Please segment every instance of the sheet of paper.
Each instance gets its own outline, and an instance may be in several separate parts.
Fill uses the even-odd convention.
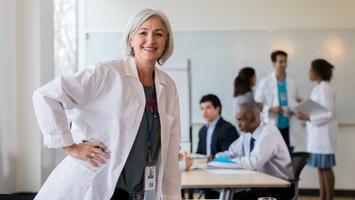
[[[206,169],[207,168],[207,164],[201,164],[193,163],[193,164],[190,169],[192,170],[201,169]]]
[[[217,169],[241,169],[241,166],[236,163],[232,163],[216,162],[209,162],[207,165],[208,168]]]
[[[319,104],[310,99],[307,100],[302,102],[299,105],[295,106],[293,110],[297,112],[303,112],[309,114],[317,114],[322,113],[327,111],[328,110]]]
[[[208,158],[208,156],[201,154],[193,154],[189,155],[190,158],[195,159],[204,159]]]
[[[241,174],[253,174],[256,172],[247,170],[239,169],[209,169],[206,171],[208,171],[214,174],[220,175],[224,175]]]

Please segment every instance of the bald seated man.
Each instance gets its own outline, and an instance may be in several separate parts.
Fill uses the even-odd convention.
[[[248,102],[240,105],[240,108],[236,115],[239,127],[242,133],[238,139],[230,145],[228,150],[217,154],[216,157],[226,157],[240,165],[242,168],[261,172],[286,180],[293,180],[293,170],[290,155],[286,144],[281,134],[276,126],[272,123],[266,124],[260,120],[260,110],[258,106],[255,102]],[[255,199],[256,197],[263,196],[265,191],[271,192],[270,190],[264,189],[259,189],[257,190],[251,190],[244,193],[243,199]],[[271,193],[276,192],[281,198],[285,195],[288,195],[285,189],[281,190],[276,189],[272,189]],[[236,197],[240,198],[237,193]]]

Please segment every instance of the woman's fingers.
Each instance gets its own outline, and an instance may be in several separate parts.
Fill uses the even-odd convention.
[[[95,147],[93,147],[92,151],[101,156],[107,159],[110,159],[110,155],[109,154],[104,152],[100,149]]]
[[[105,149],[109,149],[108,148],[104,143],[97,141],[92,142],[90,143],[94,145],[92,146],[97,146],[101,147]]]
[[[102,164],[106,164],[106,160],[102,158],[99,154],[94,154],[96,155],[92,158],[97,162],[98,162]]]
[[[87,161],[92,165],[95,167],[99,167],[99,165],[93,158],[89,158]]]

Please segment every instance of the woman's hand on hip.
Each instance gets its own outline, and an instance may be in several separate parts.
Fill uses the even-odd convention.
[[[106,164],[106,159],[110,159],[110,155],[104,151],[100,150],[100,147],[106,149],[107,149],[107,146],[101,142],[100,142],[94,141],[96,142],[84,142],[79,144],[75,144],[63,148],[65,152],[66,152],[70,155],[78,159],[83,160],[88,162],[92,165],[96,167],[99,167],[99,163],[104,164]]]

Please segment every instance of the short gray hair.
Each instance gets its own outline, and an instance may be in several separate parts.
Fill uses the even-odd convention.
[[[122,41],[123,52],[125,56],[134,56],[134,53],[132,48],[129,43],[129,41],[130,37],[134,34],[143,23],[151,17],[155,16],[159,18],[165,26],[166,29],[168,33],[167,34],[167,41],[165,45],[165,47],[161,56],[158,60],[158,64],[162,65],[163,64],[169,59],[173,52],[174,47],[173,36],[170,24],[168,19],[164,13],[158,10],[148,9],[143,9],[131,18],[127,25],[123,34]]]
[[[242,103],[241,105],[240,103],[240,108],[247,108],[251,110],[256,116],[259,116],[261,112],[261,111],[257,103],[253,100],[251,101]]]

